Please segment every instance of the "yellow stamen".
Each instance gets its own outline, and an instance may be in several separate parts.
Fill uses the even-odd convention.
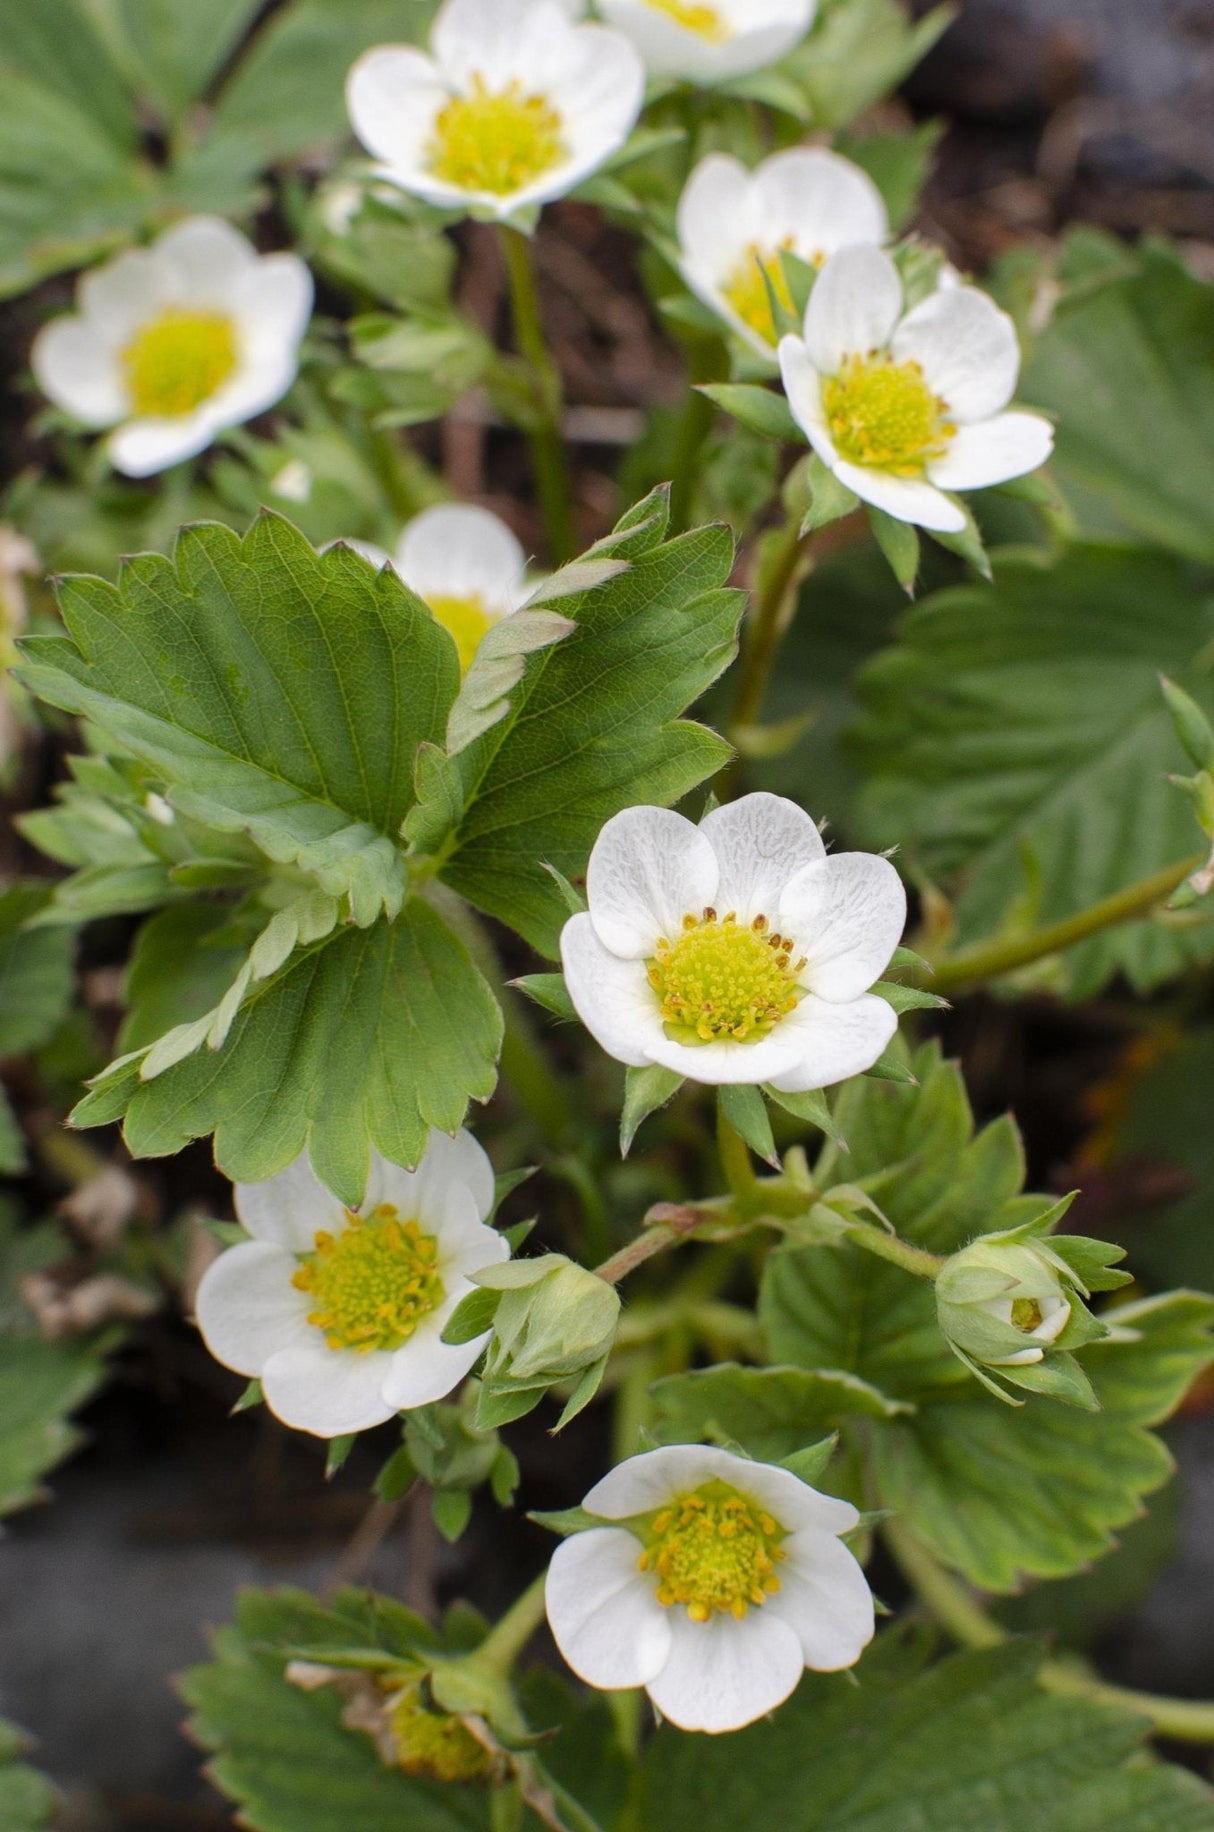
[[[831,436],[839,455],[849,462],[910,477],[922,475],[930,461],[943,455],[957,428],[948,420],[946,404],[932,393],[917,362],[896,363],[884,353],[848,357],[838,374],[828,379],[823,386],[823,403]]]
[[[456,643],[462,672],[466,673],[486,633],[499,619],[478,595],[465,598],[434,596],[427,601],[435,618],[451,635]]]
[[[540,178],[566,157],[562,116],[543,95],[525,93],[517,79],[499,92],[489,92],[482,77],[476,75],[469,95],[454,97],[439,114],[427,153],[429,169],[434,176],[465,191],[507,196]]]
[[[781,253],[791,251],[792,243],[789,238],[776,249],[764,249],[755,243],[750,245],[743,259],[732,272],[722,288],[722,295],[738,316],[767,343],[774,347],[780,338],[772,305],[772,294],[787,311],[795,315],[796,308],[780,257]]]
[[[668,15],[679,25],[714,43],[726,42],[735,34],[716,6],[709,4],[704,0],[646,0],[652,10]]]
[[[131,407],[138,416],[173,418],[188,415],[217,393],[238,367],[239,354],[235,325],[230,317],[220,312],[168,309],[144,327],[120,354]]]
[[[437,1271],[437,1240],[422,1230],[416,1220],[402,1221],[394,1207],[384,1204],[365,1217],[351,1212],[348,1225],[340,1234],[316,1233],[313,1253],[305,1257],[293,1277],[294,1287],[312,1295],[316,1303],[307,1320],[323,1332],[329,1347],[336,1350],[393,1351],[403,1346],[420,1324],[443,1300],[444,1289]]]
[[[750,1607],[761,1607],[781,1586],[775,1567],[785,1557],[780,1545],[787,1531],[750,1498],[716,1478],[677,1498],[649,1522],[647,1546],[638,1561],[638,1568],[657,1577],[657,1600],[666,1608],[684,1606],[691,1620],[704,1625],[720,1612],[743,1620]]]
[[[750,1043],[767,1035],[797,1004],[805,991],[796,983],[805,959],[794,961],[792,939],[770,933],[767,918],[759,916],[749,925],[739,925],[735,911],[718,918],[714,910],[705,909],[703,917],[685,916],[681,938],[673,944],[661,936],[655,957],[647,963],[648,978],[661,1003],[661,1016],[669,1038],[692,1046],[726,1039]]]
[[[1041,1325],[1044,1318],[1039,1302],[1033,1298],[1021,1298],[1012,1300],[1011,1309],[1011,1323],[1018,1329],[1026,1333],[1030,1333]]]

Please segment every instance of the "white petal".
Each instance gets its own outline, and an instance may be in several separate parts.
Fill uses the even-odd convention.
[[[850,488],[863,500],[881,509],[896,519],[940,532],[961,532],[966,525],[965,514],[932,484],[924,480],[898,476],[838,459],[832,467],[836,477]]]
[[[248,357],[257,362],[289,351],[292,357],[307,328],[314,301],[314,283],[306,263],[292,253],[282,252],[261,258],[250,269],[242,273],[230,296],[232,311],[240,328],[242,345]]]
[[[292,1347],[272,1355],[261,1376],[266,1405],[285,1424],[327,1439],[371,1428],[392,1417],[397,1408],[383,1397],[384,1384],[390,1374],[394,1356],[384,1351],[361,1352],[330,1349],[316,1330],[314,1345]]]
[[[627,809],[609,820],[601,831],[591,853],[587,874],[587,895],[591,920],[602,944],[622,959],[644,960],[653,957],[658,938],[678,939],[685,914],[698,917],[716,898],[719,870],[713,847],[697,827],[673,811],[646,806]]]
[[[248,1241],[226,1250],[210,1265],[200,1282],[195,1303],[195,1319],[211,1354],[224,1365],[251,1378],[259,1376],[271,1356],[283,1350],[310,1345],[318,1333],[306,1322],[310,1304],[307,1294],[295,1289],[291,1281],[298,1262],[283,1247],[260,1241]]]
[[[778,911],[778,928],[794,937],[798,954],[808,960],[799,980],[822,1000],[851,1001],[869,988],[880,976],[901,939],[907,916],[907,898],[899,875],[888,859],[867,853],[835,854],[804,868],[785,887]]]
[[[156,474],[204,451],[212,442],[218,429],[212,415],[203,410],[193,414],[167,419],[144,418],[132,420],[116,429],[106,442],[108,454],[115,469],[129,477],[142,478]]]
[[[437,1219],[437,1206],[443,1192],[450,1187],[464,1189],[471,1195],[478,1219],[484,1220],[491,1211],[496,1197],[493,1167],[483,1148],[471,1134],[463,1129],[454,1136],[432,1130],[423,1156],[415,1170],[410,1171],[374,1153],[364,1208],[383,1202],[393,1203],[408,1217]]]
[[[944,456],[928,466],[930,482],[945,490],[965,490],[985,488],[1031,472],[1045,462],[1053,449],[1054,435],[1052,424],[1040,416],[1022,411],[1009,411],[969,424],[960,425]]]
[[[667,1664],[647,1688],[654,1704],[671,1723],[684,1730],[720,1733],[739,1729],[776,1708],[795,1690],[805,1666],[795,1630],[765,1607],[751,1610],[743,1621],[720,1613],[704,1624],[693,1622],[684,1609],[671,1609],[672,1648]]]
[[[234,1185],[234,1205],[241,1224],[257,1240],[270,1242],[298,1253],[312,1252],[317,1232],[340,1232],[348,1223],[347,1212],[337,1197],[318,1180],[304,1151],[281,1173],[258,1183]]]
[[[583,1505],[588,1513],[612,1520],[623,1520],[658,1509],[678,1493],[693,1489],[714,1478],[743,1488],[742,1477],[758,1465],[722,1449],[703,1445],[673,1445],[632,1456],[614,1468],[587,1493]]]
[[[705,83],[722,82],[775,62],[800,41],[812,20],[816,0],[731,0],[715,0],[720,14],[733,29],[730,37],[714,42],[700,33],[679,24],[670,14],[657,10],[645,0],[600,0],[599,10],[608,22],[628,34],[637,46],[650,73]]]
[[[652,1582],[637,1570],[641,1544],[631,1533],[618,1529],[593,1529],[567,1538],[557,1549],[550,1564],[546,1584],[546,1605],[551,1632],[567,1664],[587,1683],[602,1689],[628,1689],[645,1686],[659,1673],[669,1657],[672,1636],[670,1614],[657,1602]]]
[[[805,1666],[821,1672],[839,1671],[853,1666],[875,1633],[874,1599],[861,1567],[849,1549],[835,1536],[808,1528],[790,1537],[781,1547],[786,1557],[779,1567],[781,1586],[764,1608],[788,1625],[798,1637]]]
[[[822,378],[810,359],[806,344],[799,338],[787,336],[780,341],[778,354],[783,386],[794,418],[818,454],[832,470],[837,469],[839,458],[829,431],[822,396]]]
[[[487,609],[504,616],[518,607],[523,595],[526,554],[514,534],[498,516],[475,504],[441,504],[421,512],[404,530],[393,561],[403,582],[427,603],[442,598],[459,600],[480,599]]]
[[[711,811],[700,824],[700,832],[709,839],[719,863],[720,877],[716,895],[719,912],[735,911],[740,922],[747,923],[760,913],[775,918],[781,892],[789,879],[804,866],[818,864],[826,858],[825,847],[814,821],[797,804],[781,796],[755,792]]]
[[[650,1060],[705,1086],[754,1085],[776,1080],[793,1069],[801,1054],[803,1043],[793,1029],[790,1016],[784,1019],[766,1036],[754,1041],[736,1041],[729,1039],[702,1044],[684,1044],[667,1039],[664,1033],[649,1046]]]
[[[1005,407],[1013,395],[1019,371],[1019,348],[1012,320],[979,290],[965,286],[934,291],[905,316],[892,339],[892,352],[897,362],[918,361],[930,388],[946,402],[953,418],[963,422],[985,419]]]
[[[740,161],[727,154],[713,153],[698,163],[683,190],[678,207],[678,237],[686,268],[714,288],[728,278],[758,234],[752,177]]]
[[[369,50],[353,64],[346,81],[346,99],[353,130],[364,146],[400,176],[398,181],[408,188],[411,174],[421,172],[438,113],[450,101],[450,90],[432,60],[412,46],[384,45]]]
[[[607,1054],[631,1067],[644,1067],[652,1061],[651,1048],[665,1042],[658,1003],[641,960],[623,960],[605,948],[598,938],[588,914],[578,914],[565,925],[561,937],[562,964],[568,991],[579,1017]]]
[[[876,247],[844,248],[825,263],[811,294],[805,321],[805,342],[809,358],[819,372],[828,376],[837,373],[846,357],[883,349],[889,343],[902,308],[903,292],[899,274],[891,258]]]
[[[758,196],[760,240],[764,246],[776,248],[791,236],[795,252],[804,260],[833,255],[844,247],[883,243],[888,233],[888,217],[881,194],[866,172],[838,154],[821,147],[795,147],[769,157],[756,169],[754,180]]]
[[[518,74],[519,45],[528,27],[529,0],[446,0],[432,27],[430,41],[434,55],[444,71],[462,87],[469,85],[480,75],[489,89],[508,82]]]
[[[475,1364],[488,1339],[488,1333],[465,1344],[449,1345],[441,1342],[441,1332],[455,1307],[454,1303],[448,1303],[423,1323],[407,1343],[388,1357],[390,1364],[382,1378],[382,1397],[393,1411],[404,1411],[441,1401],[457,1387]]]
[[[35,338],[30,359],[36,382],[51,401],[90,428],[113,426],[129,409],[122,373],[115,352],[105,343],[85,317],[63,316],[46,325]]]
[[[77,287],[81,314],[113,349],[118,350],[128,344],[140,327],[156,316],[172,296],[173,274],[171,266],[153,249],[140,249],[126,252],[84,276]]]
[[[859,1523],[859,1513],[851,1503],[823,1493],[803,1482],[789,1471],[774,1465],[735,1459],[740,1466],[733,1474],[723,1477],[744,1494],[751,1497],[773,1515],[784,1530],[790,1534],[809,1529],[820,1535],[836,1535],[852,1531]]]
[[[891,1006],[878,996],[867,994],[846,1004],[830,1004],[809,994],[780,1025],[795,1038],[799,1053],[795,1064],[765,1078],[782,1091],[803,1092],[833,1086],[867,1070],[877,1062],[897,1031],[897,1018]]]
[[[255,247],[229,223],[212,215],[188,218],[165,231],[155,244],[155,252],[172,270],[174,300],[196,307],[227,306],[244,276],[259,263]]]
[[[645,99],[645,74],[639,55],[628,40],[600,26],[580,26],[566,30],[558,64],[556,37],[545,40],[550,56],[550,73],[544,87],[560,107],[568,156],[561,168],[519,193],[538,201],[541,188],[545,199],[566,194],[623,145],[639,117]],[[538,16],[532,29],[539,29]]]

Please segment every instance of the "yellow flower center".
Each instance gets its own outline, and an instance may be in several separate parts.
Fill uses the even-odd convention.
[[[756,1041],[796,1007],[805,990],[797,985],[797,976],[806,964],[804,959],[793,961],[793,939],[771,931],[767,917],[760,915],[749,925],[740,925],[733,911],[720,920],[710,907],[701,918],[685,915],[682,935],[673,944],[664,937],[658,939],[656,956],[647,963],[649,981],[661,1002],[661,1015],[668,1038],[691,1046],[721,1040]]]
[[[467,1782],[490,1777],[495,1765],[490,1751],[480,1744],[459,1718],[431,1710],[424,1701],[420,1685],[414,1684],[400,1691],[390,1702],[388,1724],[400,1769],[413,1776],[444,1783]]]
[[[364,1351],[400,1349],[445,1296],[436,1268],[437,1240],[421,1230],[416,1220],[403,1221],[394,1207],[384,1204],[365,1217],[351,1212],[348,1227],[339,1234],[317,1232],[314,1252],[304,1258],[291,1281],[315,1300],[308,1322],[323,1331],[330,1349]]]
[[[507,196],[543,176],[562,160],[566,153],[561,115],[544,96],[524,93],[517,79],[499,92],[490,92],[479,75],[473,78],[472,94],[453,98],[438,116],[427,155],[431,174],[461,190]]]
[[[216,393],[235,371],[240,357],[234,320],[222,312],[169,309],[144,327],[120,354],[128,395],[136,415],[170,419],[189,415]]]
[[[1030,1298],[1013,1299],[1011,1306],[1011,1323],[1019,1330],[1029,1334],[1041,1325],[1044,1316],[1038,1299]]]
[[[785,1557],[779,1546],[787,1531],[759,1504],[722,1481],[714,1479],[677,1498],[652,1517],[638,1567],[657,1578],[657,1599],[664,1607],[685,1606],[692,1620],[704,1624],[716,1613],[728,1613],[742,1620],[751,1606],[760,1607],[781,1587],[775,1566]]]
[[[702,0],[646,0],[651,9],[669,16],[679,25],[711,42],[719,43],[728,41],[733,35],[729,25],[722,17],[717,7]]]
[[[792,251],[791,237],[774,250],[765,250],[752,243],[742,260],[730,275],[722,289],[722,295],[739,317],[767,343],[773,346],[778,342],[779,333],[772,307],[772,294],[788,312],[795,315],[796,309],[780,257],[782,252]]]
[[[436,596],[427,601],[435,618],[449,633],[456,643],[462,672],[466,673],[486,633],[500,619],[486,605],[480,597],[475,595],[467,598]]]
[[[895,363],[887,354],[848,357],[837,375],[825,380],[823,402],[832,439],[841,457],[854,464],[885,470],[901,476],[921,476],[929,461],[943,455],[957,428],[947,419],[947,405],[931,392],[918,362]]]

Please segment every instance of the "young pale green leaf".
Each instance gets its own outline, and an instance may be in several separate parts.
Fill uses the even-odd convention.
[[[511,695],[511,712],[459,754],[465,812],[442,855],[444,880],[480,909],[505,921],[551,959],[567,909],[548,865],[571,879],[581,873],[602,824],[627,804],[673,802],[716,771],[729,755],[723,739],[679,716],[719,675],[733,655],[742,598],[722,588],[733,565],[733,537],[723,528],[705,528],[669,542],[662,541],[666,504],[660,493],[626,516],[616,535],[592,550],[591,558],[628,558],[631,570],[561,603],[561,612],[578,626],[570,636],[530,658],[524,678]]]
[[[1173,1469],[1166,1447],[1146,1428],[1167,1418],[1214,1355],[1210,1332],[1214,1300],[1198,1293],[1173,1293],[1116,1308],[1110,1317],[1138,1340],[1111,1339],[1085,1347],[1081,1371],[1091,1381],[1100,1410],[1092,1414],[1052,1398],[1034,1395],[1016,1412],[972,1391],[922,1404],[914,1419],[894,1423],[875,1445],[879,1495],[941,1559],[987,1590],[1014,1591],[1024,1576],[1058,1577],[1070,1574],[1108,1550],[1116,1531],[1141,1513],[1141,1499],[1165,1483]]]
[[[75,1123],[89,1126],[125,1116],[125,1138],[134,1156],[162,1156],[181,1150],[190,1139],[214,1132],[216,1161],[234,1181],[259,1181],[286,1167],[305,1146],[322,1181],[353,1206],[362,1199],[371,1146],[398,1164],[416,1164],[432,1127],[449,1133],[462,1125],[468,1098],[486,1099],[493,1089],[502,1029],[500,1008],[462,945],[428,904],[412,897],[395,923],[382,921],[370,930],[346,929],[318,946],[298,952],[278,975],[254,988],[221,1047],[192,1055],[150,1081],[141,1078],[140,1059],[122,1059],[107,1070],[75,1112]]]
[[[891,1419],[914,1410],[904,1402],[893,1400],[851,1373],[780,1366],[756,1368],[726,1363],[710,1368],[660,1379],[652,1389],[654,1434],[661,1443],[675,1444],[702,1441],[733,1443],[760,1461],[781,1462],[820,1440],[846,1418]]]
[[[861,1662],[856,1687],[844,1676],[807,1675],[795,1696],[775,1716],[728,1737],[693,1738],[665,1728],[651,1741],[644,1760],[639,1820],[647,1832],[735,1832],[766,1824],[790,1832],[971,1832],[1181,1832],[1211,1832],[1214,1804],[1206,1785],[1186,1770],[1145,1762],[1141,1748],[1145,1725],[1125,1713],[1043,1693],[1036,1681],[1042,1650],[1030,1642],[958,1655],[920,1672],[923,1653],[897,1634],[886,1634]]]
[[[1056,451],[1051,468],[1084,526],[1099,534],[1110,532],[1110,506],[1120,526],[1194,560],[1214,562],[1214,527],[1209,510],[1214,488],[1214,318],[1209,284],[1190,275],[1178,255],[1158,242],[1147,243],[1136,256],[1106,236],[1104,272],[1093,280],[1087,267],[1095,232],[1080,229],[1065,246],[1059,272],[1064,294],[1045,330],[1035,342],[1018,391],[1023,400],[1053,413],[1058,420]],[[1126,438],[1126,403],[1133,402],[1135,437]]]
[[[1209,712],[1214,704],[1205,657],[1210,634],[1208,594],[1181,564],[1161,554],[1118,547],[1077,546],[1056,559],[1012,549],[996,560],[994,587],[961,586],[930,596],[904,615],[899,643],[869,664],[859,679],[865,712],[853,733],[852,750],[870,777],[859,808],[863,838],[878,846],[899,843],[935,879],[957,884],[958,945],[985,939],[1014,918],[1025,925],[1028,896],[1033,927],[1067,918],[1191,855],[1200,841],[1188,803],[1166,780],[1183,756],[1157,678],[1164,671]],[[1214,925],[1144,919],[1108,929],[1069,951],[1059,964],[1076,996],[1090,996],[1118,971],[1146,990],[1214,951]]]
[[[452,640],[387,568],[376,576],[356,554],[338,547],[320,556],[285,519],[265,513],[242,540],[218,524],[183,529],[173,561],[149,554],[128,562],[116,587],[85,577],[66,578],[59,589],[67,635],[28,639],[23,676],[32,691],[51,703],[89,718],[114,742],[163,773],[178,811],[227,833],[247,832],[270,859],[300,867],[328,894],[346,900],[351,917],[363,927],[400,907],[408,880],[397,838],[414,799],[413,761],[420,743],[440,740],[460,681]]]
[[[39,1047],[51,1037],[66,1016],[74,988],[75,937],[68,928],[26,927],[49,903],[49,886],[32,883],[14,884],[0,892],[0,1057]]]

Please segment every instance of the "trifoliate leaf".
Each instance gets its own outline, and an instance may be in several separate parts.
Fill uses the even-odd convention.
[[[878,846],[898,843],[937,881],[958,883],[958,945],[992,936],[1008,921],[1030,928],[1069,917],[1195,853],[1201,842],[1188,801],[1164,779],[1185,760],[1157,680],[1165,672],[1210,711],[1214,706],[1206,655],[1212,627],[1208,592],[1181,564],[1158,553],[1082,545],[1056,559],[1010,549],[996,560],[994,588],[967,584],[933,595],[905,614],[898,644],[867,665],[858,684],[865,708],[851,745],[870,778],[859,809],[864,838]],[[1143,990],[1214,951],[1214,924],[1178,925],[1156,917],[1111,928],[1069,951],[1060,963],[1076,996],[1090,995],[1119,970]]]
[[[1047,327],[1035,342],[1018,390],[1019,398],[1057,415],[1057,443],[1051,469],[1086,525],[1095,533],[1109,533],[1110,506],[1121,526],[1188,557],[1206,562],[1214,561],[1214,528],[1209,511],[1214,479],[1214,314],[1210,284],[1193,277],[1175,252],[1151,242],[1134,255],[1107,237],[1108,259],[1100,279],[1077,270],[1095,232],[1078,230],[1064,248],[1058,276],[1064,290]],[[1125,404],[1134,401],[1135,437],[1126,438]]]
[[[617,536],[599,544],[590,557],[627,557],[631,570],[578,596],[561,600],[561,612],[578,626],[571,635],[530,658],[508,715],[459,755],[466,811],[443,852],[442,878],[477,907],[505,921],[551,958],[567,908],[543,861],[572,879],[582,872],[601,824],[627,804],[673,802],[716,771],[729,755],[723,739],[679,717],[722,671],[733,655],[741,603],[740,594],[722,589],[733,565],[733,540],[725,528],[704,528],[669,542],[660,541],[664,500],[657,497],[626,517]]]
[[[0,892],[0,1057],[38,1048],[54,1034],[68,1011],[74,986],[74,937],[68,929],[26,927],[47,905],[50,887],[30,882],[12,885]]]
[[[650,1390],[654,1408],[653,1432],[659,1442],[672,1444],[702,1441],[733,1443],[761,1461],[780,1462],[818,1441],[845,1417],[889,1419],[912,1410],[904,1402],[894,1401],[854,1375],[843,1372],[785,1367],[754,1368],[722,1363],[713,1368],[665,1377]]]
[[[177,1152],[191,1139],[214,1131],[216,1162],[235,1181],[259,1181],[284,1168],[306,1145],[318,1176],[348,1204],[362,1200],[371,1145],[397,1164],[418,1163],[431,1127],[450,1133],[462,1125],[468,1098],[485,1099],[493,1091],[502,1024],[500,1009],[465,949],[428,904],[411,897],[396,922],[343,932],[295,956],[278,975],[255,988],[219,1050],[204,1049],[150,1081],[141,1080],[140,1059],[122,1059],[105,1072],[75,1112],[74,1123],[92,1126],[125,1116],[125,1138],[134,1156],[159,1156]]]
[[[0,1824],[9,1832],[38,1832],[52,1823],[56,1809],[55,1795],[49,1783],[32,1768],[19,1759],[26,1743],[22,1733],[8,1721],[0,1719]]]
[[[61,604],[68,635],[29,638],[22,677],[40,698],[91,719],[111,740],[163,773],[176,809],[223,832],[247,832],[271,860],[298,867],[363,926],[399,908],[408,882],[397,836],[414,799],[413,760],[420,743],[440,740],[460,679],[452,641],[388,568],[375,575],[356,554],[339,547],[321,555],[284,519],[265,513],[242,540],[218,524],[184,529],[172,561],[148,554],[127,562],[116,587],[82,576],[61,582]]]
[[[1184,1769],[1144,1762],[1141,1746],[1145,1725],[1131,1715],[1045,1694],[1035,1682],[1042,1650],[1030,1642],[955,1656],[924,1672],[906,1639],[888,1633],[860,1663],[857,1687],[844,1676],[808,1675],[792,1699],[773,1717],[728,1737],[694,1738],[663,1728],[645,1752],[639,1820],[647,1832],[738,1832],[757,1825],[775,1825],[787,1832],[984,1832],[1169,1832],[1208,1832],[1214,1825],[1214,1801],[1204,1783]]]

